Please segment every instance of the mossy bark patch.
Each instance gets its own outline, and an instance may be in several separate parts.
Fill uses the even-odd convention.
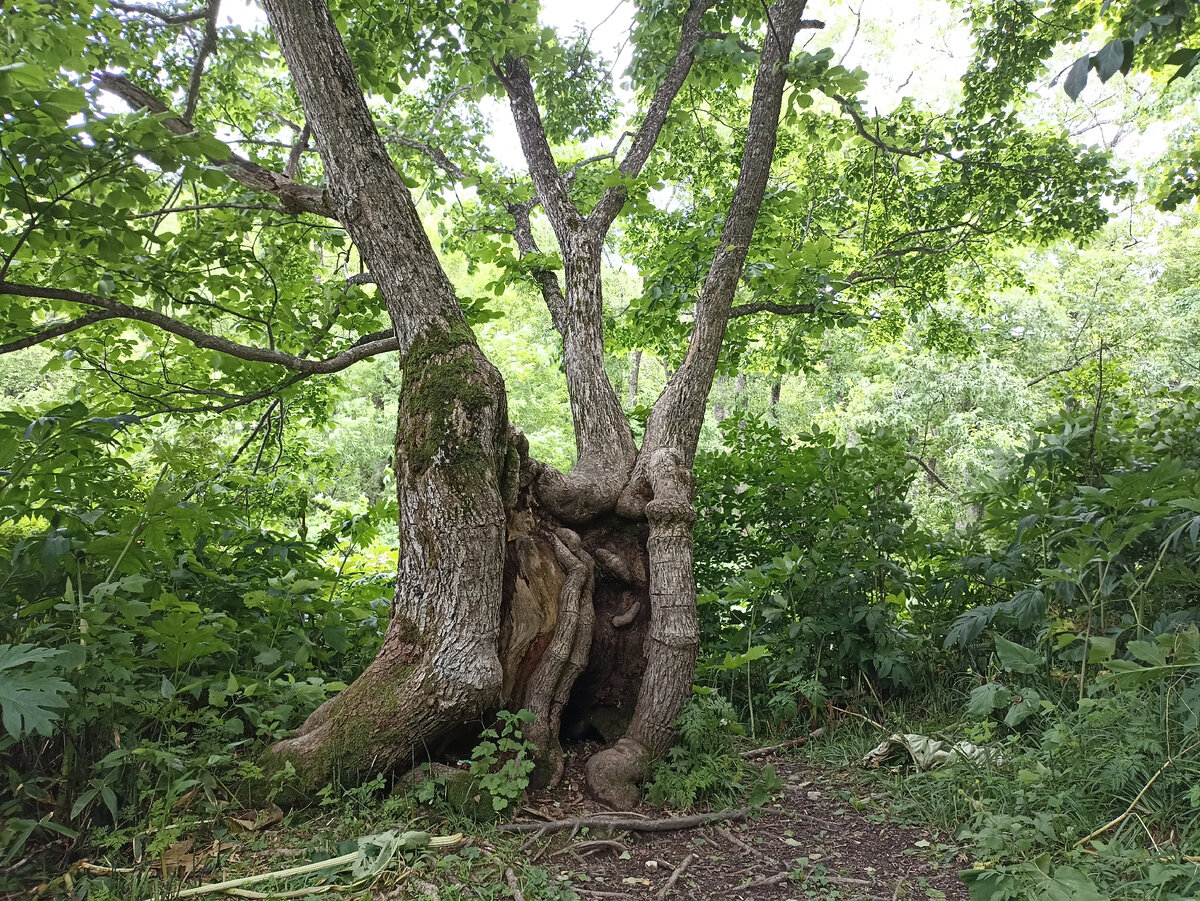
[[[431,327],[415,340],[402,362],[403,386],[400,402],[400,426],[397,436],[397,468],[411,484],[423,478],[436,463],[443,465],[450,484],[470,490],[485,474],[480,469],[497,467],[497,461],[490,459],[490,450],[498,445],[496,436],[483,434],[481,429],[490,428],[497,417],[481,416],[488,406],[503,402],[503,384],[497,384],[498,374],[482,355],[466,323],[450,323]]]

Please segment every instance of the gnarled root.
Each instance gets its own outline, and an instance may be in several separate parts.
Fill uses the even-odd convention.
[[[558,619],[553,637],[528,683],[523,707],[535,714],[535,719],[526,730],[526,737],[538,747],[538,766],[530,782],[538,787],[554,784],[561,778],[563,767],[559,733],[563,710],[575,681],[587,665],[594,623],[592,596],[594,584],[594,561],[582,545],[578,535],[566,528],[557,528],[552,538],[556,558],[567,574],[558,596]]]

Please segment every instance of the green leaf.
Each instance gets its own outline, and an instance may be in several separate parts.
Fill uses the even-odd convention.
[[[54,723],[60,717],[54,710],[68,706],[65,696],[74,693],[74,687],[55,675],[62,652],[27,644],[15,645],[0,644],[0,719],[6,732],[16,740],[32,734],[51,736]]]
[[[1090,55],[1084,55],[1075,61],[1070,70],[1064,84],[1064,91],[1071,100],[1076,100],[1086,85],[1090,66]]]
[[[1087,662],[1090,664],[1103,662],[1109,660],[1114,656],[1116,649],[1116,640],[1108,637],[1093,637],[1088,640]]]
[[[990,716],[996,709],[1007,707],[1011,698],[1011,693],[1009,689],[1000,683],[990,682],[971,690],[966,709],[971,716],[982,718]]]
[[[1036,672],[1043,662],[1042,656],[1036,651],[1010,641],[997,633],[995,637],[995,649],[1001,665],[1006,671],[1024,674],[1031,674]]]
[[[1093,59],[1093,64],[1102,82],[1106,82],[1110,77],[1121,69],[1124,64],[1125,56],[1125,50],[1124,41],[1119,38],[1115,38],[1107,43],[1101,50],[1096,53]]]

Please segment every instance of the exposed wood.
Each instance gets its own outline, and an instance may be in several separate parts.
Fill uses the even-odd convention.
[[[678,867],[674,870],[666,884],[661,888],[657,895],[658,900],[663,901],[675,886],[679,879],[686,871],[697,859],[697,855],[693,853],[685,857]]]
[[[359,360],[397,350],[397,341],[390,332],[377,332],[361,337],[348,349],[327,359],[309,359],[282,351],[256,346],[246,345],[202,331],[187,323],[153,310],[134,306],[106,297],[85,292],[0,281],[0,295],[17,296],[65,301],[103,310],[105,315],[92,314],[72,321],[73,328],[56,327],[63,334],[104,319],[119,318],[145,322],[188,341],[198,347],[223,353],[243,360],[275,364],[297,372],[309,374],[327,374],[341,371]],[[38,338],[39,342],[59,335],[50,333],[56,329],[46,329]],[[0,352],[8,352],[6,344]]]
[[[825,731],[823,727],[812,731],[808,735],[774,745],[743,752],[742,757],[749,760],[773,755],[783,750],[797,747],[823,735]]]

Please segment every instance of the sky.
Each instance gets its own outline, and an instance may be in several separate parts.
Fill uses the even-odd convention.
[[[827,29],[802,33],[798,45],[814,50],[830,45],[849,69],[860,65],[873,75],[864,94],[867,108],[887,113],[904,94],[927,103],[941,105],[946,97],[956,95],[958,82],[971,54],[969,34],[957,21],[957,14],[950,3],[914,0],[811,0],[806,15],[826,21]],[[636,5],[630,0],[543,0],[541,22],[565,35],[581,25],[591,33],[591,47],[618,64],[612,67],[621,97],[620,78],[630,58],[629,39]],[[514,169],[525,168],[511,115],[501,103],[492,100],[485,105],[494,127],[490,147],[500,163]],[[262,25],[266,18],[259,7],[248,0],[224,0],[222,17],[242,26]]]
[[[867,110],[885,115],[906,95],[921,105],[942,109],[951,107],[960,94],[959,82],[972,56],[970,33],[961,20],[962,11],[944,0],[810,0],[806,15],[827,22],[824,30],[802,32],[797,46],[811,51],[832,46],[840,63],[850,68],[861,67],[871,75],[861,97]],[[591,35],[591,46],[608,60],[618,61],[612,68],[619,97],[629,98],[620,81],[630,57],[629,40],[636,4],[630,0],[542,0],[542,23],[566,35],[581,24]],[[1091,86],[1080,103],[1064,111],[1060,87],[1052,85],[1048,75],[1037,88],[1037,113],[1049,118],[1075,116],[1082,123],[1093,113],[1088,104],[1098,105],[1092,120],[1103,124],[1075,135],[1081,142],[1107,145],[1117,128],[1108,121],[1118,117],[1123,107],[1122,83],[1113,91]],[[489,146],[498,161],[516,171],[525,166],[511,116],[504,103],[490,98],[483,106],[493,126]],[[1116,155],[1132,165],[1158,157],[1165,149],[1166,124],[1116,146]],[[223,0],[222,15],[240,25],[264,24],[265,16],[253,0]]]

